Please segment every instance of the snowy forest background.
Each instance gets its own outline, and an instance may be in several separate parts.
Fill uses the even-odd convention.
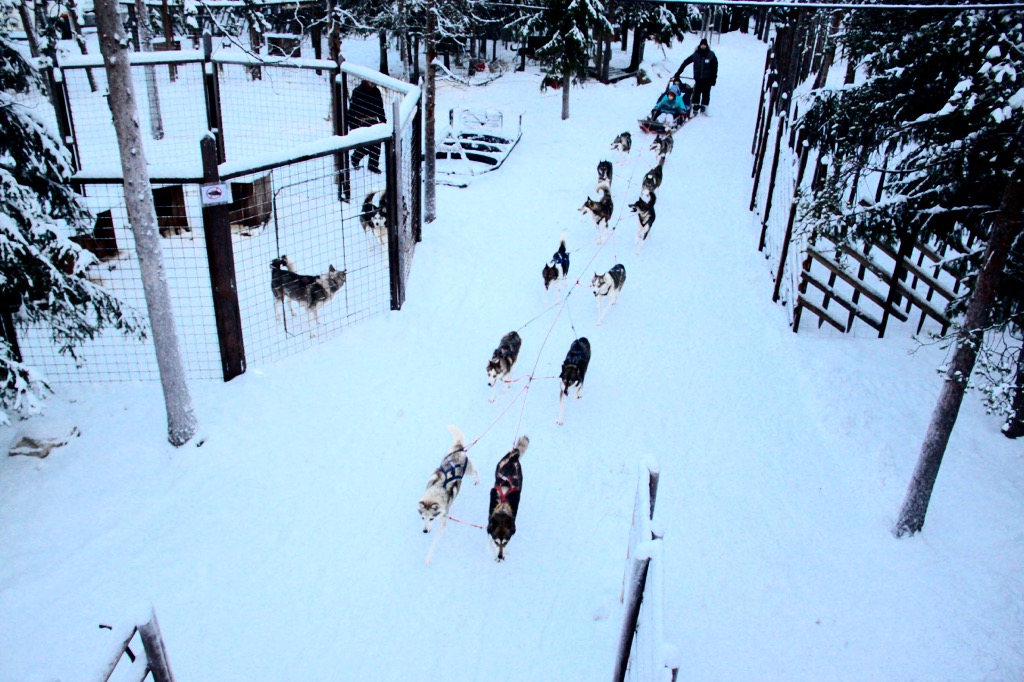
[[[956,349],[978,351],[976,372],[974,359],[964,373],[962,366],[952,366],[953,376],[971,375],[979,396],[990,413],[987,435],[992,437],[996,428],[1008,436],[1020,436],[1022,390],[1020,297],[1024,296],[1021,234],[1021,109],[1024,108],[1022,15],[1018,11],[969,9],[955,12],[829,11],[772,8],[757,11],[736,7],[713,11],[696,6],[647,3],[622,4],[610,11],[600,3],[549,3],[544,11],[488,3],[410,3],[376,8],[372,3],[310,5],[311,14],[293,13],[283,18],[261,3],[244,3],[234,20],[246,27],[242,35],[259,50],[263,34],[286,28],[309,33],[316,24],[323,30],[328,53],[331,50],[330,34],[346,37],[346,56],[396,76],[421,79],[426,75],[422,52],[432,50],[424,30],[435,19],[437,43],[450,45],[452,40],[462,43],[463,49],[481,56],[477,58],[486,63],[500,52],[511,66],[520,58],[496,41],[492,28],[496,23],[510,31],[503,36],[514,44],[528,44],[529,36],[543,36],[535,52],[547,73],[559,76],[564,86],[557,93],[549,94],[544,112],[548,126],[559,116],[567,126],[595,129],[592,109],[604,107],[619,113],[611,128],[625,128],[652,101],[651,93],[655,93],[659,82],[621,108],[595,97],[593,80],[583,89],[572,84],[582,79],[589,65],[599,70],[615,56],[616,65],[627,70],[646,69],[657,79],[652,63],[679,62],[693,46],[693,33],[714,25],[727,39],[742,38],[746,43],[721,42],[726,50],[732,50],[733,63],[744,61],[756,82],[765,43],[789,32],[790,45],[817,56],[817,59],[794,60],[782,86],[793,94],[820,89],[803,116],[807,139],[829,161],[820,192],[806,198],[801,212],[801,230],[817,231],[839,240],[887,239],[895,243],[908,229],[936,242],[965,243],[969,235],[982,238],[968,256],[954,263],[968,283],[979,282],[985,265],[994,263],[999,276],[985,289],[989,296],[973,323],[953,329],[948,337],[949,353],[941,352],[942,344],[928,341],[919,355],[933,361],[931,368],[914,370],[921,383],[933,369],[948,367]],[[915,649],[915,666],[930,655],[935,661],[917,671],[898,665],[891,654],[871,662],[871,643],[853,642],[854,653],[839,656],[838,668],[819,660],[808,660],[808,652],[816,650],[812,630],[798,629],[788,642],[783,638],[757,644],[764,647],[746,663],[730,668],[721,660],[714,664],[694,662],[701,636],[694,621],[674,622],[673,634],[686,642],[691,674],[705,679],[723,679],[716,676],[728,668],[733,679],[761,679],[771,653],[790,646],[804,654],[792,661],[784,658],[769,676],[774,679],[819,679],[821,675],[847,679],[1013,679],[1022,670],[1014,635],[1020,631],[1019,618],[1014,613],[1021,602],[1017,576],[1021,565],[1020,542],[1003,523],[1020,519],[1019,478],[1006,463],[1019,463],[1019,449],[1005,449],[991,441],[986,446],[997,452],[998,468],[985,469],[982,460],[975,452],[972,463],[983,470],[976,479],[963,472],[963,464],[954,469],[963,477],[956,487],[964,518],[956,525],[944,526],[929,536],[930,527],[922,535],[926,543],[938,542],[931,550],[917,546],[908,551],[899,545],[881,548],[860,536],[861,562],[851,563],[878,569],[886,560],[896,562],[896,580],[885,581],[876,572],[866,576],[866,582],[879,578],[881,592],[896,601],[902,596],[896,585],[906,588],[918,572],[926,573],[937,562],[952,559],[948,551],[957,553],[942,582],[949,597],[951,585],[966,575],[977,575],[984,569],[966,560],[963,550],[973,548],[992,557],[990,570],[944,613],[952,617],[969,613],[967,620],[983,633],[981,640],[949,625],[930,623],[927,638],[959,652],[961,659],[955,663],[928,647]],[[33,82],[57,48],[80,50],[71,31],[71,42],[57,40],[62,27],[61,11],[40,3],[30,20],[36,27],[37,56],[26,60],[31,41],[11,41],[15,17],[26,17],[24,3],[4,1],[4,30],[0,46],[3,51],[1,126],[5,132],[0,178],[3,181],[3,288],[0,293],[13,320],[51,320],[58,344],[71,348],[100,326],[112,326],[133,334],[146,326],[145,314],[121,306],[87,279],[79,276],[90,264],[90,257],[66,238],[93,222],[70,192],[70,168],[53,134],[14,104],[14,94],[36,86]],[[441,293],[451,271],[429,260],[451,265],[451,258],[442,247],[465,250],[472,241],[474,252],[487,251],[489,244],[479,238],[467,241],[449,236],[455,225],[471,221],[479,208],[518,193],[526,182],[523,179],[506,180],[508,186],[498,188],[500,181],[496,175],[473,201],[442,193],[438,227],[447,235],[422,254],[421,276],[427,291],[434,291],[436,299],[466,313],[469,309]],[[63,389],[58,388],[56,405],[51,405],[44,377],[16,361],[8,347],[0,354],[4,379],[4,409],[17,427],[21,418],[49,412],[51,417],[62,412]],[[584,580],[583,592],[590,595],[582,607],[563,604],[563,617],[590,616],[598,632],[583,632],[596,657],[593,664],[603,674],[608,659],[602,655],[614,639],[615,627],[607,625],[617,619],[608,617],[607,580]],[[32,544],[16,531],[22,524],[31,529],[38,521],[13,511],[12,500],[23,499],[16,486],[25,486],[25,490],[40,492],[26,477],[45,472],[47,467],[7,469],[4,533],[12,532],[9,565],[24,566]],[[27,645],[28,637],[12,634],[18,618],[4,618],[4,648],[22,650],[4,674],[12,679],[26,679],[27,671],[47,675],[46,667],[37,667],[41,659],[35,645]],[[443,429],[417,430],[416,437],[390,445],[408,451],[419,450],[416,471],[402,471],[415,490],[446,443],[432,436]],[[710,121],[698,121],[699,124],[712,123],[718,132],[706,131],[707,143],[715,141],[727,150],[729,143],[719,135],[732,123],[739,138],[748,139],[754,104],[747,102],[747,110],[716,108]],[[845,632],[862,635],[875,629],[891,634],[899,629],[902,616],[920,627],[921,617],[890,611],[884,599],[868,599],[870,605],[858,617],[876,623]],[[73,474],[55,478],[51,485],[62,494],[57,497],[92,509],[95,503],[82,499],[76,488],[84,482],[86,490],[111,481],[74,465]],[[33,613],[52,617],[62,611],[51,607],[42,608],[22,581],[9,576],[4,613]],[[820,530],[797,520],[799,513],[782,517],[766,511],[762,521],[770,537],[805,538],[809,535],[821,542]],[[711,491],[687,490],[691,499],[707,502],[703,513],[711,514],[713,498],[742,499],[749,491],[736,484],[724,485],[708,469],[711,462],[688,462],[712,480]],[[870,496],[873,502],[883,501],[867,515],[893,514],[893,489],[898,499],[908,481],[913,458],[891,465],[889,488]],[[848,202],[850,187],[881,167],[890,173],[886,196],[882,202]],[[330,360],[303,357],[301,361],[285,363],[286,368],[269,372],[269,379],[282,392],[298,377],[312,383],[318,363]],[[202,628],[177,635],[186,668],[199,678],[217,667],[199,654],[203,670],[189,660],[202,640]],[[203,489],[206,494],[224,492],[229,482],[207,468],[185,473],[175,467],[157,473],[165,481],[194,481],[201,474],[211,484]],[[186,36],[204,23],[202,3],[186,3],[172,14],[173,30]],[[356,332],[347,350],[364,353],[396,331],[392,322]],[[913,425],[897,425],[895,416],[878,425],[884,432],[897,432],[906,440],[908,431],[917,440],[909,448],[916,449],[925,433],[921,415],[931,411],[932,404],[918,407]],[[280,657],[273,678],[327,678],[327,672],[315,666],[303,670],[291,656]],[[313,515],[324,514],[343,526],[360,516],[359,505],[340,515],[326,498],[308,502],[304,510]],[[202,392],[199,412],[207,416],[204,429],[223,437],[238,434],[236,427],[225,428],[224,417],[211,417],[211,396]],[[73,671],[94,642],[79,635],[56,669]],[[44,582],[63,585],[67,595],[82,597],[70,584],[75,579],[75,561],[66,562]],[[760,472],[778,487],[794,486],[802,498],[806,481],[780,473],[773,465]],[[443,334],[444,326],[437,327],[411,312],[409,318],[422,324],[423,329],[401,327],[400,334],[410,334],[426,346],[428,333]],[[476,598],[484,604],[506,588],[501,578],[490,574],[486,584],[475,586]],[[969,425],[963,436],[972,441],[986,428],[977,403],[968,403]],[[792,567],[767,566],[761,575],[777,588],[797,575]],[[859,346],[853,355],[886,371],[907,361],[877,358],[875,351]],[[572,138],[565,130],[549,138],[537,134],[535,164],[551,163],[541,149],[545,141],[549,148]],[[140,499],[157,495],[149,485],[109,499],[133,509]],[[718,643],[705,642],[721,651],[725,641],[742,629],[734,622],[708,628]],[[287,423],[271,439],[279,450],[263,456],[278,456],[291,450],[294,433]],[[329,642],[300,627],[286,635],[274,630],[281,641],[314,642],[320,648]],[[528,88],[511,73],[494,85],[517,83],[516,96],[536,97],[537,71],[526,72],[533,77]],[[961,322],[969,315],[972,294],[984,287],[974,284],[949,311]],[[574,673],[566,672],[567,654],[545,650],[540,658],[568,679]],[[85,622],[97,614],[98,600],[87,598],[90,606],[64,621],[61,629]],[[377,509],[393,538],[399,535],[407,516]],[[346,441],[356,451],[376,452],[378,444],[373,438],[357,437],[346,429]],[[446,609],[442,615],[453,619],[466,618],[484,631],[495,625],[482,616],[468,616],[457,608]],[[273,520],[261,517],[255,528],[245,533],[254,544],[260,527],[270,532],[293,533]],[[211,587],[209,593],[242,598],[223,583],[227,576],[211,565],[202,569],[215,575],[220,587]],[[616,476],[617,491],[608,495],[626,509],[632,482]],[[608,538],[593,548],[601,556],[621,553],[621,538]],[[401,571],[391,577],[417,585],[424,593],[432,589],[424,576]],[[823,575],[836,568],[829,561],[797,552],[796,556],[806,565],[817,565]],[[50,527],[51,538],[66,544],[78,544],[74,530]],[[564,159],[581,160],[575,167],[589,174],[596,157],[571,154],[562,148]],[[311,573],[333,571],[325,554],[317,553],[311,557]],[[121,424],[122,434],[132,440],[151,440],[152,433]],[[450,561],[459,556],[462,550],[456,532],[445,538]],[[345,578],[372,593],[385,587],[383,581]],[[613,457],[601,463],[614,471],[633,473],[630,465]],[[388,637],[355,636],[355,649],[361,644],[379,647]],[[578,475],[578,467],[562,464],[553,469],[564,481]],[[255,575],[269,579],[284,567],[272,560]],[[357,553],[360,542],[371,543],[363,534],[346,543],[344,557]],[[183,578],[177,567],[157,582],[165,592],[171,583]],[[857,531],[863,533],[866,526],[873,532],[886,531],[877,518],[857,517],[866,524]],[[621,363],[634,371],[643,363],[644,348],[627,348],[640,356]],[[977,545],[960,544],[963,535],[988,527]],[[105,552],[90,539],[86,552],[89,566]],[[390,484],[385,495],[403,501],[413,493]],[[383,394],[380,378],[358,374],[357,385],[375,386]],[[692,576],[708,570],[688,565],[693,559],[675,559],[673,565],[688,564],[681,573]],[[543,231],[541,255],[533,260],[543,260],[553,239],[550,229]],[[298,471],[275,469],[284,483],[298,483]],[[736,592],[727,599],[735,616],[746,609]],[[617,38],[613,52],[611,42],[613,28],[631,44],[620,53]],[[837,394],[862,398],[869,392],[860,384]],[[813,363],[840,351],[826,351],[813,344],[800,347],[805,353],[817,351],[823,354]],[[750,618],[751,625],[773,627],[769,613]],[[773,449],[755,436],[746,451],[770,451]],[[526,628],[544,627],[551,619],[526,618]],[[218,553],[215,536],[200,543],[202,550]],[[166,26],[155,13],[152,18],[152,33],[159,35]],[[618,517],[602,528],[611,535],[622,530]],[[592,152],[607,145],[608,129],[600,127],[600,144],[589,148]],[[745,583],[740,591],[751,591],[748,597],[755,602],[765,592],[753,591],[753,584]],[[840,636],[824,646],[836,656],[833,647],[851,645]],[[900,551],[916,553],[916,559],[902,562],[893,557]],[[225,520],[237,512],[226,507],[211,509]],[[334,398],[330,387],[317,386],[319,399]],[[685,129],[680,144],[708,127]],[[615,571],[602,562],[596,573],[607,579]],[[54,523],[64,515],[51,511],[36,512]],[[63,550],[46,549],[40,556],[66,558]],[[673,193],[691,193],[694,183],[676,185]],[[135,394],[135,387],[114,399],[127,404]],[[536,547],[558,554],[559,545],[551,541]],[[852,430],[857,421],[870,422],[866,412],[849,418]],[[402,628],[401,643],[422,634]],[[291,616],[297,614],[284,596],[279,606]],[[878,376],[865,369],[866,383],[878,386]],[[358,481],[378,476],[372,468],[361,471]],[[671,215],[672,197],[663,197],[664,215]],[[962,488],[966,481],[983,486],[973,494]],[[71,259],[71,275],[65,274],[68,268],[55,268],[53,264]],[[172,623],[187,617],[187,608],[169,616]],[[727,461],[735,474],[742,471],[742,460]],[[324,529],[324,536],[311,535],[303,540],[314,544],[328,533],[338,531]],[[741,546],[752,547],[750,535],[736,536]],[[152,401],[146,401],[148,418],[141,421],[152,426]],[[670,527],[694,528],[693,517]],[[882,394],[869,401],[881,407],[888,401]],[[1003,474],[1008,490],[992,488]],[[232,619],[221,623],[228,631],[240,626]],[[654,421],[671,419],[671,412],[657,413]],[[536,230],[521,245],[538,243]],[[161,502],[180,514],[183,511],[168,499]],[[940,517],[948,522],[949,506],[941,506]],[[46,627],[36,626],[32,632],[40,637],[47,633]],[[634,81],[613,88],[620,96]],[[805,590],[816,593],[821,584],[804,584]],[[796,68],[796,63],[814,64],[818,70]],[[521,677],[535,671],[518,667],[514,672]],[[728,187],[740,188],[740,181],[721,180]],[[936,387],[923,392],[933,404]],[[731,371],[721,379],[728,385],[736,376]],[[705,150],[705,159],[717,154],[715,146]],[[829,393],[818,385],[812,393],[819,396]],[[369,614],[380,605],[363,602]],[[317,450],[326,444],[312,440],[308,445]],[[109,587],[96,590],[110,601]],[[111,457],[110,464],[125,464],[120,456]],[[667,511],[669,518],[679,521],[680,512]],[[923,596],[915,591],[912,603],[922,603]],[[978,500],[987,493],[993,498],[987,505]],[[486,570],[475,560],[471,565],[476,572]],[[964,386],[962,381],[945,382],[943,386]],[[486,483],[489,458],[481,468]],[[708,565],[724,568],[705,554]],[[697,609],[705,618],[718,612]],[[496,654],[481,654],[480,665]],[[213,675],[210,679],[230,679],[230,674]],[[324,464],[314,459],[308,466],[316,469]],[[236,414],[244,409],[241,402],[233,403]],[[79,528],[85,538],[92,538],[92,531]],[[583,423],[599,423],[600,413]],[[487,338],[504,330],[487,329]],[[146,467],[137,463],[134,470],[142,474]],[[441,420],[456,420],[448,415],[434,415]],[[591,441],[589,454],[601,448]],[[522,150],[524,157],[531,158],[527,144]],[[425,447],[418,442],[422,436],[431,444]],[[1001,520],[994,529],[989,516]],[[474,572],[459,575],[464,583]],[[641,393],[634,404],[646,404]],[[97,514],[116,526],[108,514]],[[328,668],[329,654],[319,662]],[[562,441],[563,448],[574,449],[571,443]],[[676,339],[687,332],[676,328]],[[704,574],[704,585],[715,580]],[[73,12],[88,9],[63,6]],[[669,597],[669,603],[689,600]],[[556,112],[550,102],[560,99]],[[548,598],[566,599],[557,592]],[[730,101],[721,87],[723,103]],[[145,594],[138,586],[129,592]],[[287,506],[275,507],[287,515]],[[850,569],[841,570],[849,581]],[[397,659],[407,664],[406,653]],[[673,276],[671,269],[665,272],[666,279]],[[843,372],[856,373],[849,365]],[[181,549],[176,541],[167,546]],[[644,443],[651,448],[657,439]],[[252,466],[239,460],[237,466]],[[464,208],[455,208],[460,203],[468,203]],[[214,449],[223,458],[227,453]]]

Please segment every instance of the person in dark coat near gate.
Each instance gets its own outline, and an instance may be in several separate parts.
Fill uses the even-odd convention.
[[[354,89],[350,99],[349,112],[350,129],[365,127],[386,121],[382,95],[376,84],[368,80],[364,80]],[[363,157],[369,155],[368,169],[374,173],[380,173],[381,142],[358,147],[352,154],[351,159],[353,167],[358,168]]]
[[[710,49],[706,39],[702,39],[694,53],[685,59],[675,74],[677,79],[688,64],[693,64],[693,75],[695,83],[691,101],[693,114],[702,113],[707,115],[707,108],[710,102],[710,89],[717,83],[718,65],[717,56]]]

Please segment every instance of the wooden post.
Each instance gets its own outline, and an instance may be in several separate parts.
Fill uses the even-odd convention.
[[[73,125],[73,120],[68,93],[64,82],[62,69],[54,66],[48,79],[50,96],[54,109],[57,126],[63,144],[70,154],[70,164],[73,172],[81,171],[81,160]]]
[[[772,300],[776,303],[780,297],[780,289],[793,231],[801,185],[808,161],[809,144],[803,140],[798,172],[784,238],[782,245],[781,253]]]
[[[768,134],[767,134],[770,124],[770,111],[773,104],[770,104],[764,119],[764,129],[760,137],[759,149],[756,156],[752,175],[754,182],[749,208],[750,212],[755,209],[757,196],[767,145]],[[771,102],[773,103],[778,90],[778,83],[772,84],[772,93]]]
[[[898,291],[899,283],[906,273],[906,269],[903,265],[903,258],[911,255],[915,239],[913,235],[908,233],[902,238],[899,248],[891,277],[889,290],[883,311],[879,332],[879,338],[883,338],[892,307],[898,306],[901,296]]]
[[[228,203],[208,204],[206,187],[220,183],[217,159],[217,144],[213,135],[207,135],[200,140],[203,163],[204,178],[202,214],[218,338],[224,380],[229,381],[245,372],[246,364],[241,321],[236,282]]]
[[[204,92],[206,104],[208,128],[216,140],[217,163],[222,163],[226,162],[226,153],[221,104],[219,89],[219,79],[218,70],[212,66],[212,36],[208,29],[203,35],[202,42],[204,57]]]
[[[171,669],[155,612],[153,611],[150,620],[146,623],[138,626],[138,630],[141,637],[149,668],[154,682],[175,682]]]
[[[385,156],[387,160],[386,175],[386,188],[385,192],[387,207],[388,251],[392,310],[400,310],[404,300],[404,287],[400,240],[403,238],[400,219],[400,194],[398,186],[402,172],[399,165],[397,122],[395,120],[396,133],[389,139],[385,141]]]
[[[613,682],[624,682],[633,641],[637,626],[645,588],[646,584],[650,558],[646,556],[639,558],[635,556],[631,558],[631,569],[626,588],[625,613],[617,651],[613,676]]]
[[[164,39],[164,51],[173,51],[175,48],[173,29],[169,8],[169,0],[163,0],[161,7],[161,16],[163,25]],[[177,69],[175,64],[169,64],[169,77],[172,82],[177,80]]]
[[[765,248],[767,227],[771,210],[781,150],[782,141],[786,119],[785,113],[779,114],[779,122],[775,142],[772,166],[769,177],[769,182],[764,213],[762,217],[762,228],[760,237],[758,250],[761,251]],[[755,192],[757,185],[755,181]]]
[[[339,54],[337,58],[339,69],[337,77],[332,78],[331,95],[333,130],[334,135],[339,136],[347,134],[348,130],[348,82],[347,73],[343,73],[340,68],[343,59]],[[334,158],[335,172],[338,179],[338,199],[344,203],[350,201],[351,195],[350,161],[348,149],[335,153]]]
[[[412,235],[415,242],[422,242],[422,198],[423,134],[422,130],[423,122],[422,97],[417,104],[417,109],[413,121],[412,157],[411,161],[412,177],[411,185],[412,201],[412,216],[413,222]]]
[[[755,154],[759,144],[759,135],[764,115],[764,106],[766,99],[769,95],[769,91],[772,83],[771,64],[771,49],[766,51],[766,56],[759,102],[758,116],[755,125],[755,132],[751,149],[751,155]]]

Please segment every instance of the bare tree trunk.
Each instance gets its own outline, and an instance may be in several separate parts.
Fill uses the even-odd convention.
[[[644,30],[638,26],[633,32],[633,42],[630,62],[627,71],[636,71],[640,66],[644,56],[646,37]],[[623,28],[625,36],[626,31]]]
[[[168,439],[172,445],[181,446],[196,434],[197,424],[185,375],[174,320],[174,315],[163,262],[152,190],[142,139],[137,122],[137,110],[128,49],[129,40],[117,14],[117,0],[96,0],[95,9],[101,52],[104,58],[109,93],[108,100],[117,136],[124,179],[124,192],[128,217],[134,236],[168,418]]]
[[[561,119],[565,120],[569,119],[569,106],[570,98],[571,78],[569,74],[564,74],[562,80],[562,106]]]
[[[995,299],[997,289],[1011,246],[1024,227],[1024,183],[1015,171],[1005,189],[974,289],[971,294],[962,327],[957,336],[956,348],[919,454],[919,458],[898,519],[893,529],[896,538],[914,534],[922,529],[934,484],[970,378],[975,364],[989,310]]]
[[[161,140],[164,136],[161,107],[155,66],[150,64],[144,67],[148,102],[151,134],[154,140]],[[134,0],[134,5],[136,10],[138,39],[140,52],[152,52],[151,35],[148,13],[145,0]]]
[[[1016,377],[1014,387],[1014,394],[1011,403],[1011,414],[1001,432],[1008,438],[1014,439],[1024,436],[1024,349],[1018,349]]]
[[[20,17],[27,41],[29,45],[30,53],[33,58],[38,58],[40,55],[38,40],[34,23],[28,9],[27,2],[23,0],[17,3]]]
[[[379,29],[378,34],[379,60],[379,71],[385,75],[389,75],[388,64],[388,49],[387,32],[383,29]]]
[[[833,12],[829,31],[826,37],[826,44],[820,65],[812,89],[817,90],[824,87],[829,71],[833,65],[835,57],[836,47],[836,38],[841,22],[843,13],[840,9]]]
[[[428,224],[436,219],[436,142],[435,131],[436,109],[436,68],[434,64],[436,57],[436,6],[434,0],[428,0],[425,35],[426,68],[424,94],[424,124],[425,204],[424,219]]]

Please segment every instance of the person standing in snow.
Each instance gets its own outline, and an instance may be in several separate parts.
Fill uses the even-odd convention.
[[[371,126],[378,123],[386,122],[382,95],[376,84],[368,80],[363,80],[353,91],[349,104],[350,129]],[[381,151],[381,143],[374,143],[356,148],[351,157],[353,167],[359,168],[360,162],[364,156],[369,155],[368,169],[372,172],[378,174],[382,172],[379,166]]]
[[[718,63],[717,57],[714,52],[710,50],[709,45],[706,39],[702,39],[694,53],[684,60],[675,74],[674,78],[678,78],[687,65],[693,64],[693,75],[695,83],[691,101],[693,114],[702,113],[707,115],[707,108],[710,102],[710,89],[717,83]]]

